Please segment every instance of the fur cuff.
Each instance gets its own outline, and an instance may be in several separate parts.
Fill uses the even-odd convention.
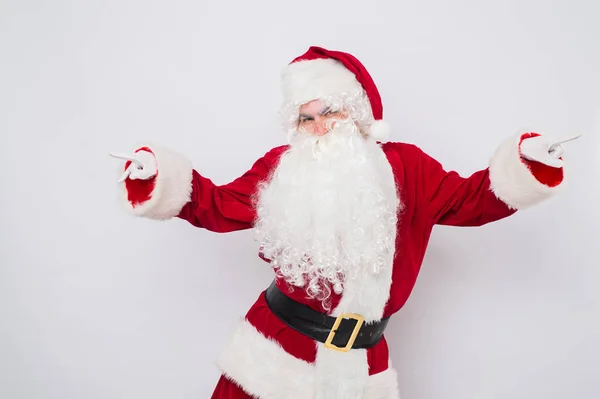
[[[120,196],[126,210],[133,215],[159,220],[165,220],[177,216],[184,205],[190,201],[192,186],[192,164],[186,157],[174,151],[155,145],[147,145],[146,147],[152,151],[156,157],[158,172],[155,178],[155,184],[153,189],[150,194],[149,199],[140,203],[133,203],[128,200],[128,195],[125,182],[119,184],[120,188]],[[122,173],[123,169],[122,167],[119,172]]]
[[[308,398],[341,399],[351,398],[372,399],[398,399],[397,374],[391,366],[386,371],[367,377],[367,358],[364,350],[348,353],[334,352],[320,346],[315,364],[308,363],[289,354],[275,341],[267,338],[245,319],[238,327],[232,338],[219,358],[217,364],[225,376],[240,385],[245,391],[262,399],[304,399]],[[365,375],[357,381],[355,368],[347,363],[348,356],[364,359],[363,371]],[[331,351],[324,357],[324,351]],[[335,381],[336,385],[331,384]]]
[[[506,140],[496,151],[491,159],[489,168],[491,189],[498,199],[504,202],[511,208],[517,210],[524,209],[539,203],[552,196],[558,191],[560,186],[555,187],[551,187],[541,182],[537,179],[528,165],[520,156],[519,145],[521,141],[521,135],[515,135]]]

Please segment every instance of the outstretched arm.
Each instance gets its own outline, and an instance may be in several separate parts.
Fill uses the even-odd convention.
[[[536,133],[527,133],[509,138],[497,150],[491,159],[488,167],[465,178],[452,171],[448,172],[444,170],[440,163],[422,152],[419,170],[423,180],[428,183],[423,185],[422,196],[434,224],[461,226],[478,226],[507,217],[517,211],[534,205],[552,196],[559,188],[563,180],[563,172],[562,161],[559,153],[547,153],[549,140]],[[547,156],[532,156],[529,154],[543,154],[545,150]]]
[[[278,147],[270,151],[254,163],[248,171],[238,178],[227,184],[219,186],[193,169],[186,157],[174,151],[158,146],[153,145],[139,148],[135,153],[137,158],[151,155],[156,164],[156,173],[141,178],[137,177],[138,171],[145,170],[129,160],[124,165],[125,170],[133,169],[120,184],[122,197],[127,210],[134,215],[160,220],[176,217],[186,220],[194,226],[217,232],[227,232],[251,228],[255,217],[253,200],[259,183],[267,179],[272,168],[285,147]]]

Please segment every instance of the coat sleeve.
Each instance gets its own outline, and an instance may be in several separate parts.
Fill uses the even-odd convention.
[[[520,156],[520,142],[538,134],[528,133],[509,138],[500,145],[492,157],[489,166],[465,178],[453,171],[446,171],[439,162],[421,151],[418,170],[423,183],[421,187],[422,200],[435,224],[457,226],[480,226],[509,216],[517,211],[534,205],[554,195],[563,182],[563,169],[550,167],[539,163],[525,160]]]
[[[128,211],[134,215],[159,220],[178,218],[185,220],[195,226],[216,232],[228,232],[251,228],[255,219],[254,198],[259,182],[267,179],[272,168],[285,147],[274,148],[259,159],[241,176],[227,184],[217,185],[194,169],[186,158],[177,152],[153,145],[149,145],[137,149],[151,152],[155,155],[159,171],[154,178],[147,180],[135,180],[127,179],[122,184],[122,197]]]

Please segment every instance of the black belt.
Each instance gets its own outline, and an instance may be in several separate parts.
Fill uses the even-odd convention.
[[[273,282],[265,292],[266,302],[273,313],[288,326],[301,333],[317,341],[324,343],[329,348],[348,352],[350,349],[369,348],[375,345],[381,340],[389,318],[385,318],[375,323],[365,324],[362,316],[353,314],[342,314],[336,318],[317,311],[286,296]]]

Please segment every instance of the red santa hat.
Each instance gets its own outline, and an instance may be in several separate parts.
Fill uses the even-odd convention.
[[[354,56],[344,52],[328,50],[320,47],[312,46],[307,52],[293,60],[284,70],[282,75],[284,99],[285,103],[303,104],[318,99],[323,99],[345,93],[354,93],[363,90],[368,99],[374,121],[367,129],[368,134],[377,140],[384,140],[389,134],[390,128],[387,122],[383,121],[383,107],[379,92],[371,76],[361,62]]]

